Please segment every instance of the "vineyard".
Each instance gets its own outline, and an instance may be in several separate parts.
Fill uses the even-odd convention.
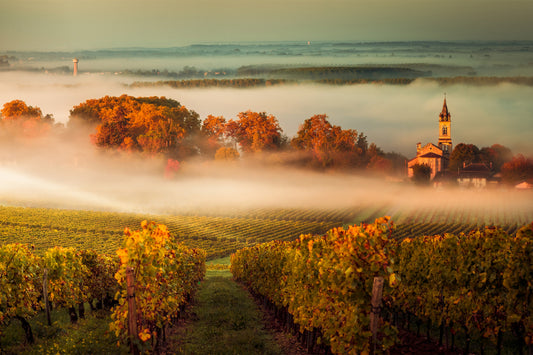
[[[390,215],[396,226],[392,237],[400,240],[408,237],[449,233],[469,232],[487,225],[498,225],[511,235],[521,226],[533,220],[533,212],[519,214],[508,212],[504,206],[491,213],[483,211],[477,214],[448,206],[444,209],[416,210],[395,209],[388,206],[376,206],[364,205],[351,208],[325,209],[281,208],[229,209],[178,210],[171,215],[157,215],[56,209],[0,206],[0,243],[25,243],[34,245],[38,253],[53,246],[74,247],[81,249],[91,249],[103,254],[113,254],[120,247],[125,226],[139,225],[143,220],[150,220],[166,225],[171,235],[188,247],[204,249],[208,259],[227,256],[241,248],[275,240],[291,241],[295,239],[301,234],[321,234],[334,227],[372,221],[379,216]]]
[[[518,340],[512,349],[524,348],[531,343],[533,333],[528,284],[531,274],[531,237],[518,230],[533,218],[531,210],[515,213],[506,206],[491,206],[491,211],[460,210],[451,204],[437,209],[400,209],[385,205],[362,205],[352,208],[322,209],[287,208],[177,210],[167,215],[158,215],[21,207],[0,207],[0,271],[7,275],[0,300],[0,323],[19,318],[30,343],[31,333],[28,322],[50,302],[54,309],[66,309],[72,322],[84,314],[83,304],[112,310],[112,327],[121,344],[136,344],[144,350],[157,348],[164,340],[165,328],[176,320],[205,272],[205,260],[233,254],[231,267],[235,278],[244,283],[276,311],[283,324],[295,331],[311,351],[319,349],[336,353],[365,352],[376,346],[378,351],[397,346],[399,330],[425,324],[428,334],[437,329],[439,342],[454,345],[456,337],[463,337],[462,346],[470,346],[470,339],[489,339],[494,348],[505,347],[509,337]],[[369,304],[372,280],[376,276],[384,277],[382,323],[378,329],[378,346],[369,342],[369,324],[373,311]],[[128,315],[127,272],[132,266],[137,284],[136,298],[139,314],[137,340],[131,341],[128,335]],[[42,281],[45,273],[48,281],[48,302],[42,297]],[[391,214],[391,223],[371,223],[376,217]],[[140,225],[142,230],[133,232],[125,227]],[[4,306],[17,303],[17,308]],[[227,267],[216,264],[213,269]]]
[[[109,256],[92,251],[58,246],[45,250],[42,256],[35,255],[29,245],[16,243],[0,245],[0,339],[6,326],[16,319],[20,321],[28,344],[33,344],[35,340],[29,320],[42,310],[46,312],[48,328],[53,329],[50,309],[67,309],[72,324],[77,323],[79,318],[85,318],[85,305],[89,304],[92,311],[103,308],[111,312],[110,328],[119,340],[129,345],[133,354],[152,352],[161,346],[166,328],[177,321],[183,308],[191,300],[206,272],[204,250],[190,249],[174,240],[164,225],[157,225],[153,222],[142,221],[140,230],[132,231],[126,228],[121,248],[116,251],[117,256]]]
[[[304,235],[292,242],[271,242],[243,249],[232,255],[231,270],[235,278],[243,283],[275,310],[281,323],[299,334],[310,352],[322,348],[329,349],[336,354],[354,354],[390,351],[394,354],[399,330],[415,323],[420,333],[420,324],[427,324],[427,338],[433,326],[439,329],[438,344],[452,350],[456,347],[455,339],[460,335],[465,339],[461,345],[468,354],[472,342],[477,341],[477,351],[482,354],[494,347],[499,355],[505,345],[514,354],[533,349],[533,311],[531,299],[532,286],[533,224],[521,228],[514,238],[499,228],[487,228],[466,234],[449,234],[405,239],[400,242],[391,238],[393,227],[385,217],[373,223],[333,229],[322,235]],[[375,278],[385,279],[382,308],[373,303]],[[379,325],[372,329],[373,317],[380,315]]]

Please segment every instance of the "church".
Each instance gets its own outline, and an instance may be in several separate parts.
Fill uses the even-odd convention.
[[[452,152],[451,125],[451,116],[446,103],[446,98],[445,96],[442,110],[439,116],[439,135],[438,144],[428,143],[422,147],[421,143],[417,143],[417,155],[407,163],[408,173],[409,178],[413,176],[413,166],[417,164],[424,164],[431,167],[431,174],[430,178],[433,179],[438,175],[444,172],[447,168],[451,152]]]

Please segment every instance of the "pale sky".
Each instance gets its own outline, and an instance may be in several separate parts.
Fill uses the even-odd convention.
[[[410,40],[533,40],[533,0],[285,0],[0,0],[0,50],[72,50],[120,47],[169,47],[200,43],[207,43],[271,41],[387,41]]]

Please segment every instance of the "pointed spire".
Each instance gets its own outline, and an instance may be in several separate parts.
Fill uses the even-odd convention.
[[[444,93],[444,98],[443,107],[439,117],[442,122],[443,120],[448,121],[450,118],[450,114],[448,110],[446,99],[446,93]]]

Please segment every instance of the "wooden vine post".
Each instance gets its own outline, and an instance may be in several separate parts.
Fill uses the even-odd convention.
[[[382,302],[382,297],[383,285],[384,281],[383,277],[375,277],[373,283],[372,295],[372,299],[371,303],[372,307],[370,318],[370,326],[372,334],[372,341],[371,352],[373,355],[376,351],[377,343],[377,337],[378,325],[379,321]]]
[[[43,275],[43,292],[45,309],[47,320],[48,325],[50,326],[52,325],[51,321],[50,312],[50,307],[48,297],[48,292],[47,288],[48,284],[48,271],[45,267]]]
[[[137,344],[138,344],[137,315],[136,311],[135,292],[135,284],[134,269],[129,266],[126,270],[127,289],[128,311],[128,327],[130,338],[130,350],[132,354],[136,355],[140,354]]]

